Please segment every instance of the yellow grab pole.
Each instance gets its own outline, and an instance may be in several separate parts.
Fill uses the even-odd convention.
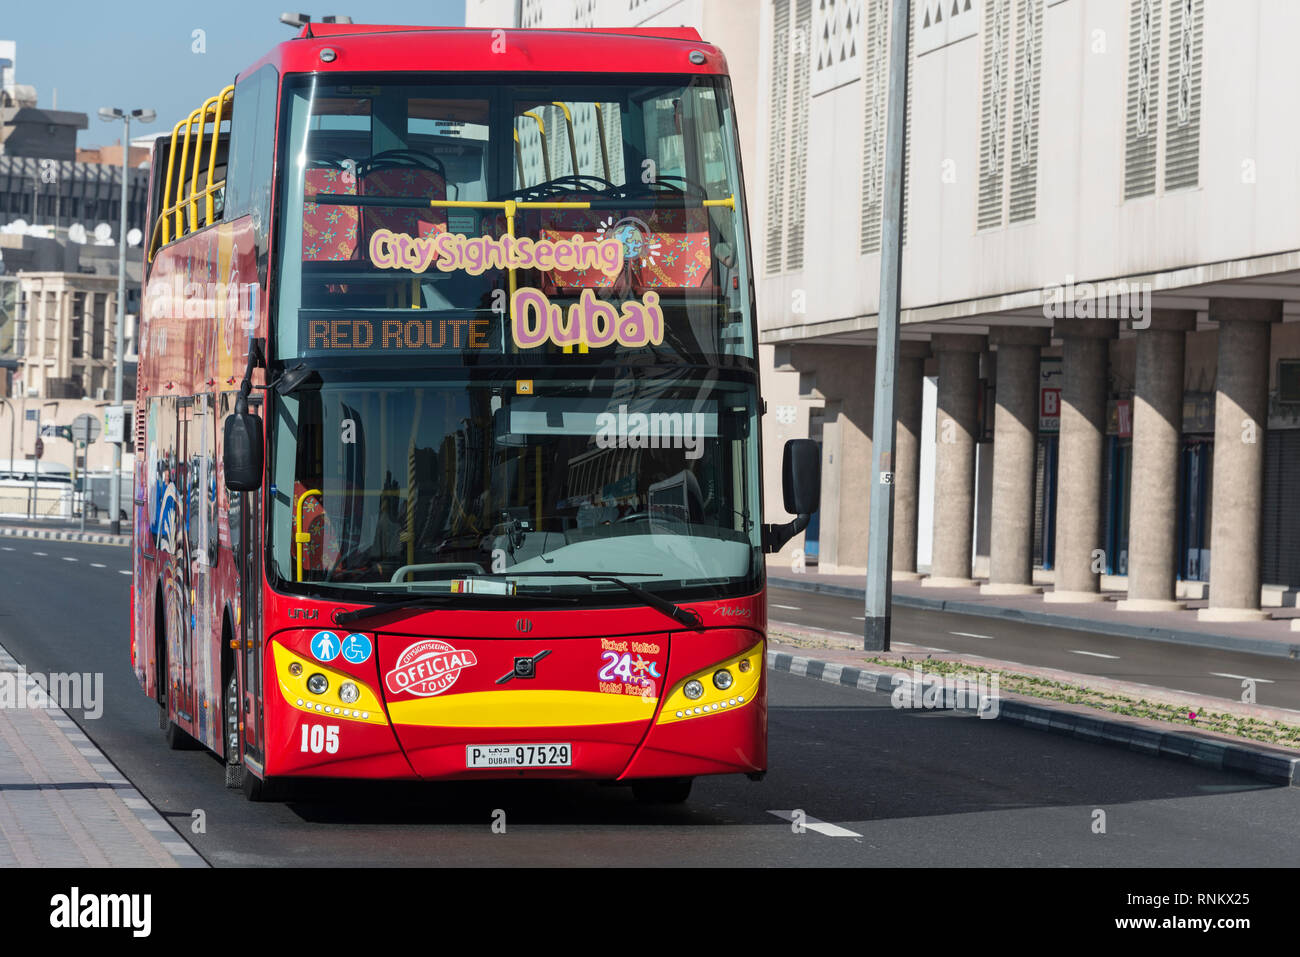
[[[574,133],[574,127],[572,114],[567,105],[560,101],[553,101],[553,105],[562,110],[566,119],[568,139],[570,150],[572,172],[575,177],[575,182],[579,172],[576,148],[576,141]]]
[[[610,165],[606,140],[605,126],[600,103],[594,103],[593,107],[596,117],[598,134],[604,171],[604,177],[608,182],[610,179]]]
[[[169,216],[171,204],[171,194],[175,161],[176,142],[181,126],[185,121],[180,121],[174,126],[169,148],[168,162],[162,202],[162,213],[159,218],[162,223],[162,244],[165,245],[170,242]]]
[[[189,217],[191,230],[198,228],[198,211],[197,200],[199,173],[201,166],[205,128],[208,120],[208,115],[219,101],[220,96],[213,96],[205,100],[200,109],[200,113],[191,180],[189,199]],[[214,125],[213,137],[215,142],[217,136],[217,131]]]
[[[200,111],[196,109],[189,116],[185,123],[186,131],[182,150],[180,167],[177,172],[177,191],[175,209],[175,218],[177,239],[183,234],[183,201],[182,190],[189,154],[189,147],[193,124]]]
[[[537,125],[539,132],[539,140],[542,156],[544,172],[544,181],[549,182],[552,177],[548,150],[545,135],[545,126],[541,117],[535,113],[530,111],[526,111],[520,115],[531,117]]]
[[[233,84],[224,88],[218,95],[215,109],[212,144],[210,150],[206,188],[206,211],[205,225],[210,225],[214,215],[214,174],[220,136],[219,135],[222,118],[222,111],[226,101],[233,98]]]
[[[303,529],[303,504],[306,498],[313,496],[321,497],[322,493],[320,489],[310,489],[303,492],[298,498],[295,508],[296,531],[294,537],[297,555],[296,580],[302,582],[303,574],[303,546],[311,541],[311,534]]]

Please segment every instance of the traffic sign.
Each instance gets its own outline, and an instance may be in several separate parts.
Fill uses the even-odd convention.
[[[109,443],[124,443],[124,406],[110,406],[104,409],[104,440]]]
[[[72,434],[75,439],[89,444],[97,439],[101,431],[101,426],[98,418],[88,413],[82,413],[75,418],[71,428]]]

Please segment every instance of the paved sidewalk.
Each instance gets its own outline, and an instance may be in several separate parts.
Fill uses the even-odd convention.
[[[10,524],[0,526],[0,537],[10,537],[79,542],[123,546],[129,546],[132,541],[131,535],[114,535],[110,532],[93,530],[89,528],[83,532],[76,526],[54,525],[35,526]]]
[[[0,711],[0,867],[207,867],[206,863],[118,771],[62,710],[42,705],[48,701],[37,684],[4,649],[0,647],[0,678],[5,696]]]
[[[981,594],[978,586],[950,588],[926,587],[919,581],[893,581],[893,601],[901,606],[1014,620],[1074,630],[1213,648],[1223,650],[1300,659],[1300,632],[1292,630],[1292,622],[1300,623],[1300,607],[1267,608],[1274,616],[1272,620],[1236,623],[1200,622],[1194,610],[1209,604],[1204,600],[1187,600],[1187,610],[1168,612],[1122,612],[1115,608],[1115,601],[1126,596],[1124,592],[1107,592],[1107,601],[1083,603],[1047,603],[1040,595],[1018,596],[990,596]],[[822,574],[812,570],[798,575],[783,566],[768,565],[768,586],[838,595],[864,601],[864,577],[859,575]]]

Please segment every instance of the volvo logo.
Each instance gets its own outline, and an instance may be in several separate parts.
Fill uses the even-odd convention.
[[[529,619],[525,618],[521,618],[516,621],[515,626],[516,630],[521,633],[528,633],[532,631],[533,627],[533,622]]]
[[[535,676],[537,663],[552,652],[548,648],[530,657],[514,657],[514,668],[497,680],[496,684],[505,684],[513,678],[531,679]]]

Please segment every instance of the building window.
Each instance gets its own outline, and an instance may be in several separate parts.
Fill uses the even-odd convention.
[[[812,67],[811,91],[814,96],[859,79],[859,50],[862,39],[861,31],[863,0],[818,0],[813,23],[815,55]]]
[[[84,358],[84,335],[85,331],[86,293],[82,292],[74,292],[71,298],[70,323],[70,345],[72,358]]]
[[[1010,222],[1021,222],[1033,219],[1036,213],[1037,154],[1041,65],[1043,0],[1020,0],[1017,42],[1017,74],[1014,116],[1015,152],[1011,169]]]
[[[986,0],[984,45],[983,86],[981,119],[980,177],[977,222],[977,229],[1003,226],[1003,196],[1005,179],[1004,144],[1006,129],[1008,85],[1007,81],[1010,32],[1010,0]]]
[[[1200,136],[1203,0],[1174,0],[1171,10],[1170,35],[1171,56],[1176,60],[1170,65],[1168,95],[1164,190],[1196,187],[1199,181],[1199,142]]]
[[[1152,87],[1159,75],[1159,24],[1160,4],[1154,0],[1131,0],[1130,21],[1130,45],[1126,126],[1125,199],[1154,194],[1156,185],[1156,138],[1153,134],[1158,120],[1158,101]]]

